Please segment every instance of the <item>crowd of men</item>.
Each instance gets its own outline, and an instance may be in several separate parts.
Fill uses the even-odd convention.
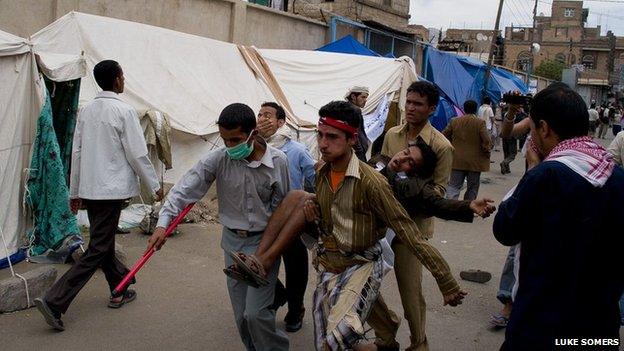
[[[433,84],[419,80],[408,87],[405,102],[405,122],[386,131],[380,154],[369,157],[370,142],[366,136],[361,109],[367,104],[368,88],[354,86],[341,101],[331,101],[318,110],[317,141],[321,159],[317,161],[287,130],[285,109],[274,102],[263,103],[257,114],[246,104],[234,103],[224,108],[216,121],[224,146],[207,152],[168,192],[147,249],[161,250],[167,239],[165,229],[186,206],[202,199],[212,184],[216,185],[227,288],[240,338],[246,350],[289,350],[288,336],[276,326],[276,309],[287,303],[285,331],[298,332],[305,315],[304,296],[308,283],[308,249],[312,254],[317,277],[310,314],[314,323],[314,339],[309,342],[318,350],[400,350],[396,336],[401,321],[379,292],[384,278],[393,266],[410,335],[408,350],[427,350],[425,298],[422,289],[423,266],[434,276],[445,305],[458,306],[466,296],[440,252],[427,240],[434,236],[434,217],[471,223],[475,216],[487,217],[497,210],[490,199],[478,197],[481,172],[489,171],[491,150],[496,147],[499,134],[504,139],[531,134],[526,148],[527,173],[500,204],[492,227],[496,240],[511,247],[501,282],[502,298],[510,313],[493,320],[507,327],[503,350],[552,349],[559,338],[619,339],[619,302],[624,286],[617,255],[624,241],[617,228],[624,204],[624,170],[620,167],[624,136],[620,133],[612,145],[613,155],[588,137],[591,115],[580,96],[564,84],[556,83],[536,94],[530,106],[509,105],[505,113],[496,115],[485,98],[480,108],[476,101],[466,101],[463,116],[453,119],[442,133],[433,128],[428,119],[438,106],[439,92]],[[96,64],[93,75],[103,91],[79,113],[72,152],[71,199],[72,211],[85,206],[90,220],[90,241],[86,253],[35,303],[49,325],[63,331],[62,315],[99,266],[103,271],[112,291],[129,270],[114,256],[115,231],[123,200],[138,195],[137,175],[153,192],[155,200],[164,197],[147,151],[136,112],[119,98],[124,88],[123,72],[118,62],[107,60]],[[109,307],[118,308],[136,299],[136,291],[127,289],[109,298]],[[375,342],[365,342],[365,323],[373,327]],[[282,259],[285,267],[285,285],[277,277]],[[457,200],[465,179],[469,185],[462,200]],[[480,272],[466,276],[479,281]]]

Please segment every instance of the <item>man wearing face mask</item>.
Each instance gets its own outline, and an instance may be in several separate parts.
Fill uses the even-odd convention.
[[[228,106],[222,111],[217,122],[225,147],[210,151],[191,169],[182,178],[171,190],[161,211],[156,229],[149,241],[148,248],[160,249],[165,241],[165,228],[187,205],[203,198],[212,183],[216,182],[220,222],[223,226],[221,246],[225,252],[238,251],[251,254],[256,250],[269,219],[290,188],[287,157],[283,152],[267,144],[258,134],[253,110],[245,104],[236,103]],[[230,298],[240,336],[247,350],[287,350],[289,346],[288,337],[281,331],[276,329],[275,310],[268,309],[274,300],[274,289],[279,269],[279,260],[268,271],[267,279],[270,284],[256,289],[228,277],[227,284]],[[229,268],[233,263],[232,258],[225,253],[225,265]]]

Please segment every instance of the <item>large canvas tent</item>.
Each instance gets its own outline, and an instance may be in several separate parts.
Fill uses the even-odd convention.
[[[70,12],[31,37],[35,50],[67,58],[84,56],[87,66],[87,73],[81,85],[80,102],[84,103],[92,99],[99,90],[91,73],[94,65],[102,59],[116,59],[124,69],[125,91],[122,97],[139,111],[158,110],[170,116],[170,122],[173,129],[172,140],[173,169],[164,175],[165,182],[174,182],[207,151],[220,144],[216,120],[222,108],[233,102],[244,102],[257,111],[263,101],[277,101],[287,108],[287,121],[294,135],[315,151],[313,127],[318,121],[317,108],[332,100],[342,99],[348,88],[353,85],[367,85],[372,90],[364,113],[379,119],[380,106],[390,100],[400,101],[399,106],[403,107],[407,86],[416,79],[413,62],[408,58],[393,59],[311,51],[255,49],[143,24],[74,12]]]
[[[0,216],[0,228],[2,236],[0,244],[0,267],[8,264],[8,259],[14,262],[24,259],[24,253],[18,249],[25,242],[23,234],[26,229],[26,222],[22,214],[22,199],[24,183],[22,173],[23,169],[28,167],[30,147],[34,133],[34,124],[42,106],[44,97],[36,66],[27,41],[21,38],[0,31],[0,75],[2,79],[0,86],[0,150]]]
[[[0,229],[2,236],[0,244],[0,269],[24,259],[27,253],[21,247],[28,247],[34,255],[57,249],[68,234],[77,234],[77,229],[70,218],[68,219],[67,189],[64,179],[63,165],[59,156],[59,146],[55,133],[51,106],[44,79],[39,70],[50,75],[49,82],[56,80],[55,73],[63,71],[63,76],[77,78],[84,74],[84,67],[79,57],[69,57],[62,55],[34,54],[30,41],[0,31],[0,75],[3,81],[0,90],[0,172]],[[34,219],[34,223],[30,223],[30,214]]]

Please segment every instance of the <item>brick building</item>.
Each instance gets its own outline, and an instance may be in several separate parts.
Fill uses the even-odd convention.
[[[606,99],[606,93],[611,87],[619,84],[619,74],[620,68],[624,63],[624,37],[616,37],[609,31],[606,36],[602,36],[600,26],[594,28],[585,26],[589,10],[583,7],[583,1],[572,1],[554,0],[551,9],[551,16],[536,16],[536,27],[505,27],[505,49],[503,61],[503,65],[521,71],[527,71],[532,60],[535,68],[546,60],[556,60],[564,63],[566,67],[575,67],[579,70],[578,83],[579,92],[588,101],[593,99],[598,101]],[[538,43],[541,48],[539,53],[535,55],[530,54],[530,47],[532,43]]]
[[[336,26],[334,35],[337,40],[345,35],[350,34],[368,47],[382,55],[391,55],[397,57],[405,55],[419,61],[419,54],[415,42],[426,39],[426,29],[421,26],[409,25],[409,0],[295,0],[289,8],[294,13],[318,20],[324,21],[332,27]],[[336,24],[332,23],[332,18],[340,17]]]
[[[496,41],[497,35],[494,30],[470,29],[454,29],[450,28],[446,30],[444,38],[438,44],[438,50],[456,52],[461,55],[468,55],[482,60],[487,61],[491,46],[492,40]],[[500,30],[498,34],[500,35]]]

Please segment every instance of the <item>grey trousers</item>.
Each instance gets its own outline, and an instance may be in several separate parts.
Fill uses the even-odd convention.
[[[458,198],[465,179],[467,183],[467,188],[463,200],[473,200],[477,198],[479,188],[480,184],[480,178],[481,172],[468,171],[460,170],[453,169],[451,173],[449,182],[448,187],[447,198],[457,200]]]
[[[499,286],[499,290],[497,294],[497,298],[504,304],[512,302],[512,291],[515,284],[516,279],[514,273],[515,246],[511,246],[509,250],[502,272]]]
[[[269,285],[256,289],[234,279],[227,278],[228,291],[234,313],[235,321],[242,341],[248,351],[276,351],[289,349],[289,340],[284,332],[276,328],[276,314],[268,308],[273,302],[276,282],[279,269],[280,259],[275,264],[270,270],[268,275]],[[247,254],[253,254],[260,243],[261,235],[246,238],[240,236],[224,227],[222,235],[221,247],[224,251],[225,263],[226,268],[234,263],[229,255],[229,251],[243,252]]]

